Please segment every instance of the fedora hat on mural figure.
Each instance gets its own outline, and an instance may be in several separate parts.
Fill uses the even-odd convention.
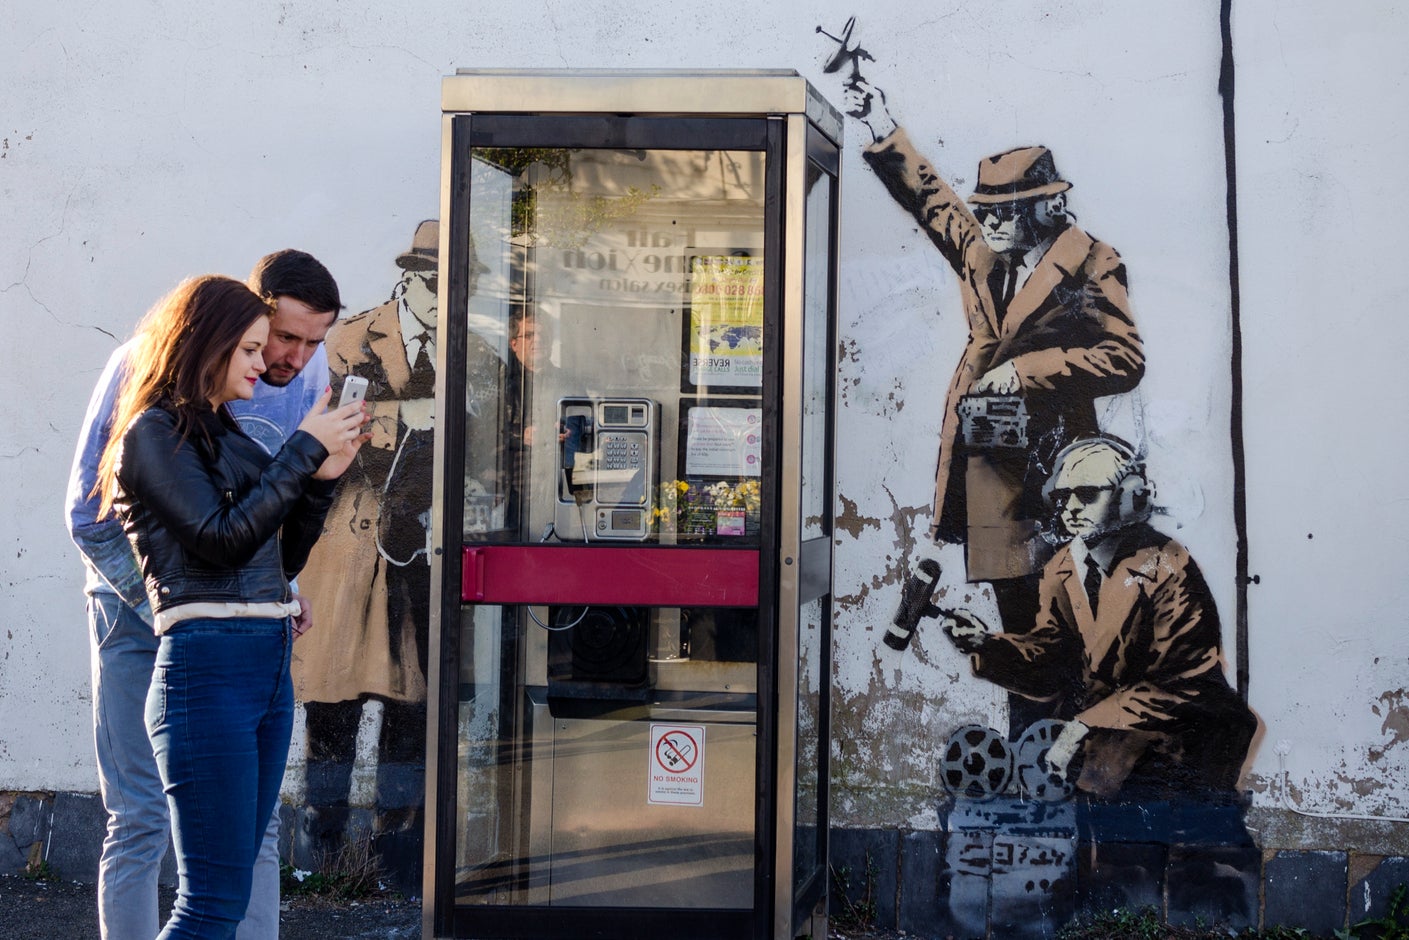
[[[437,267],[438,261],[439,226],[438,220],[426,220],[419,224],[414,235],[411,248],[397,257],[396,264],[405,270],[418,271],[430,270]]]
[[[1069,182],[1062,180],[1055,167],[1053,156],[1047,148],[1040,146],[1018,148],[988,157],[979,162],[978,183],[968,201],[973,204],[993,204],[1053,195],[1066,191],[1072,186]]]

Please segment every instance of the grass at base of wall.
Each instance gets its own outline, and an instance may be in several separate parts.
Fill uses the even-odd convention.
[[[1149,909],[1134,911],[1118,909],[1108,913],[1081,916],[1064,926],[1057,934],[1057,940],[1226,940],[1231,937],[1237,940],[1323,940],[1320,936],[1299,928],[1277,926],[1260,929],[1246,928],[1238,932],[1217,925],[1179,926],[1163,923],[1155,912]],[[1333,934],[1334,940],[1409,940],[1409,906],[1405,902],[1409,887],[1401,885],[1393,894],[1385,916],[1365,920]]]
[[[370,837],[365,836],[347,841],[338,851],[323,858],[316,871],[307,871],[296,869],[286,862],[281,863],[281,895],[288,896],[322,897],[341,900],[356,900],[383,895],[387,891],[383,882],[384,874],[378,858],[372,849]]]
[[[1263,930],[1246,929],[1236,933],[1225,927],[1211,926],[1177,926],[1162,922],[1153,910],[1129,911],[1119,909],[1108,913],[1082,916],[1064,926],[1057,934],[1057,940],[1216,940],[1228,940],[1231,936],[1243,940],[1309,940],[1313,935],[1301,930],[1280,927]]]
[[[47,859],[31,861],[26,865],[23,874],[25,880],[37,882],[51,882],[60,880],[59,874],[51,865]]]

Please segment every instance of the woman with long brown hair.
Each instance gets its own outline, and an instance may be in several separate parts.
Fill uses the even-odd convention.
[[[178,898],[160,938],[232,938],[249,900],[252,867],[282,781],[293,723],[290,616],[299,611],[288,581],[299,572],[319,534],[338,479],[366,439],[360,403],[328,411],[329,390],[273,457],[240,430],[224,403],[250,397],[263,370],[271,307],[242,283],[212,274],[185,281],[154,307],[139,326],[97,476],[102,515],[115,508],[140,563],[160,642],[145,719],[171,812],[179,878]]]

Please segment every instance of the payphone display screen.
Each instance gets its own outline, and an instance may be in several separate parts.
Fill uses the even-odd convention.
[[[465,533],[466,541],[758,545],[760,507],[758,475],[764,336],[764,153],[760,151],[689,151],[550,148],[474,148],[470,221],[474,276],[468,314],[471,335],[466,416]]]

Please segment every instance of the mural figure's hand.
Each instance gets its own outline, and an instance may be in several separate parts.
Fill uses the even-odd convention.
[[[1010,360],[990,370],[983,375],[976,384],[975,390],[980,393],[1008,395],[1018,393],[1021,385],[1015,363]]]
[[[874,140],[881,140],[894,132],[897,126],[887,109],[883,91],[859,78],[845,87],[843,99],[844,108],[849,115],[863,122],[871,131]]]
[[[1067,722],[1047,753],[1045,758],[1051,773],[1065,777],[1069,763],[1074,756],[1081,742],[1089,731],[1089,727],[1080,721],[1073,720]]]
[[[434,399],[423,399],[404,400],[397,403],[399,420],[409,430],[417,430],[428,431],[434,428]]]
[[[293,618],[291,628],[293,639],[297,640],[312,627],[312,613],[310,601],[302,594],[295,594],[294,599],[300,606],[300,613]]]
[[[978,652],[987,638],[993,631],[979,618],[967,610],[957,609],[948,611],[941,611],[939,618],[945,634],[960,651],[966,653]]]

